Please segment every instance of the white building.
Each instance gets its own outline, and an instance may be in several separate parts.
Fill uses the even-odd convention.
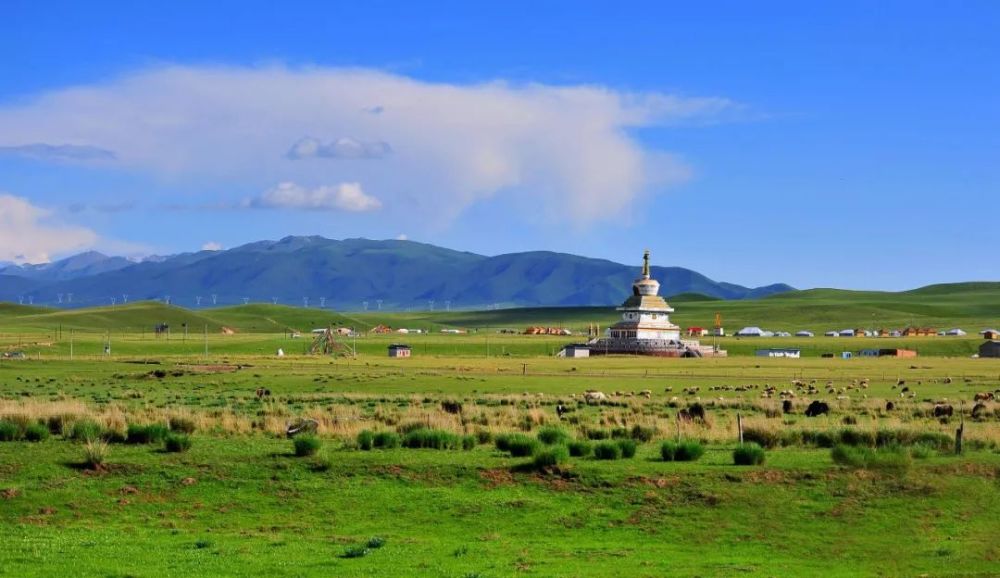
[[[781,358],[801,358],[801,350],[792,348],[772,348],[770,349],[762,349],[756,350],[756,356],[760,357]]]
[[[956,328],[946,331],[946,335],[949,336],[966,336],[967,334],[965,331],[959,328]]]
[[[799,331],[794,335],[797,337],[814,337],[813,333],[809,331]]]
[[[650,276],[649,259],[649,251],[644,253],[644,263],[641,276],[633,284],[633,294],[617,310],[622,312],[622,320],[609,328],[608,335],[612,340],[641,340],[680,341],[680,328],[669,321],[669,314],[674,311],[658,293],[660,284]]]
[[[855,334],[855,330],[851,329],[840,330],[839,335],[841,337],[853,337],[857,334]]]
[[[839,337],[840,333],[836,331],[828,331],[823,334],[827,337]]]

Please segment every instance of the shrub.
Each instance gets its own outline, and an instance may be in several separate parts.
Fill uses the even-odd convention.
[[[384,538],[376,536],[369,539],[367,543],[366,542],[366,547],[372,549],[378,549],[384,546],[386,542]]]
[[[391,449],[400,447],[401,443],[401,438],[397,433],[390,431],[382,431],[374,434],[373,439],[373,444],[375,448],[386,449]]]
[[[512,457],[526,457],[534,455],[540,446],[539,440],[523,434],[510,434],[502,444],[498,438],[497,448],[509,452]],[[501,446],[506,447],[506,450],[501,449]]]
[[[346,559],[358,558],[366,556],[370,551],[368,547],[362,546],[352,546],[347,548],[341,556],[341,558],[348,558]]]
[[[74,423],[70,431],[70,439],[81,441],[95,440],[101,437],[102,431],[102,427],[97,423],[91,420],[81,420]]]
[[[631,458],[635,456],[637,449],[637,443],[633,440],[629,438],[624,439],[620,439],[616,442],[621,451],[621,456],[624,458]]]
[[[674,442],[670,441],[665,441],[661,444],[660,451],[661,457],[663,461],[674,461],[676,455],[678,444]]]
[[[909,451],[901,446],[888,446],[878,450],[866,447],[858,447],[845,444],[839,444],[831,450],[831,457],[835,463],[853,468],[876,469],[906,469],[911,465],[912,459]]]
[[[190,437],[184,434],[168,434],[164,440],[164,448],[167,452],[176,453],[186,452],[191,447],[192,443]]]
[[[705,450],[703,445],[696,441],[687,441],[678,444],[675,451],[674,458],[677,461],[696,461],[704,454]]]
[[[479,444],[487,444],[494,440],[491,432],[487,430],[478,430],[475,435]]]
[[[402,443],[403,447],[416,449],[421,448],[437,449],[441,450],[448,449],[457,449],[460,442],[458,436],[446,431],[423,428],[411,431],[402,438]]]
[[[173,416],[168,419],[169,430],[185,434],[189,434],[194,433],[196,426],[194,420],[188,417],[178,416]]]
[[[126,442],[130,444],[141,444],[160,443],[168,436],[169,432],[166,426],[159,424],[142,425],[136,424],[130,424],[127,429],[126,438]]]
[[[652,427],[646,427],[636,424],[631,430],[630,434],[631,438],[646,443],[651,441],[655,436],[656,430]]]
[[[15,441],[20,439],[22,435],[21,428],[16,424],[8,420],[0,421],[0,441]]]
[[[374,435],[371,431],[367,430],[362,430],[357,436],[357,442],[359,449],[366,451],[370,451],[374,446]]]
[[[916,459],[926,459],[932,456],[936,448],[927,444],[919,443],[912,446],[910,452],[912,457]]]
[[[461,443],[462,449],[467,451],[471,450],[475,448],[477,444],[477,440],[476,436],[472,435],[465,435],[461,437]]]
[[[779,432],[775,430],[761,428],[749,427],[744,429],[743,438],[744,443],[754,443],[765,448],[773,448],[778,446],[781,438]]]
[[[621,458],[621,448],[617,443],[607,442],[600,442],[593,447],[594,458],[601,460],[616,460]]]
[[[560,445],[553,445],[545,448],[536,453],[533,462],[534,466],[539,469],[550,468],[566,462],[569,458],[569,452],[566,446]]]
[[[302,434],[293,438],[294,454],[299,457],[305,457],[315,455],[322,445],[321,440],[316,436],[309,434]]]
[[[502,434],[494,437],[494,442],[495,446],[498,451],[505,452],[509,451],[509,447],[510,441],[512,434]]]
[[[876,447],[876,435],[874,432],[845,428],[840,431],[839,437],[840,443],[853,446],[859,446]]]
[[[593,429],[588,429],[586,432],[586,437],[590,440],[604,440],[610,438],[610,434],[607,430]]]
[[[573,457],[586,457],[590,455],[592,451],[592,448],[589,442],[581,440],[570,441],[567,447],[569,455]]]
[[[610,435],[611,439],[622,439],[630,437],[630,433],[628,429],[621,427],[619,428],[614,428],[610,431]]]
[[[569,435],[561,428],[548,426],[550,427],[544,427],[539,430],[537,436],[541,442],[547,445],[565,444],[569,439]]]
[[[739,446],[734,450],[733,459],[735,465],[759,465],[764,463],[765,459],[765,449],[756,443],[750,442]]]
[[[98,438],[92,438],[87,440],[84,449],[84,465],[91,469],[100,469],[106,462],[110,449],[109,444],[103,440]]]
[[[30,442],[39,442],[48,439],[50,433],[48,429],[45,425],[38,423],[33,423],[28,425],[24,432],[24,439]]]

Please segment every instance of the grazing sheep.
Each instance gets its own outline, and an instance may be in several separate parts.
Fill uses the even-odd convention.
[[[584,398],[585,402],[589,405],[596,405],[608,401],[608,396],[602,392],[594,390],[589,390],[584,393]]]
[[[272,392],[266,388],[258,388],[256,391],[256,395],[258,399],[270,398]]]
[[[944,379],[944,383],[947,384],[952,384],[953,381],[951,377],[947,377]]]
[[[985,401],[991,401],[995,399],[994,392],[981,392],[974,395],[974,401],[978,402]]]
[[[820,401],[816,400],[811,402],[804,413],[808,417],[814,417],[825,414],[828,414],[830,409],[829,405],[827,403]]]
[[[906,383],[906,381],[902,379],[901,379],[897,381],[897,386],[904,386]]]
[[[952,406],[947,404],[936,404],[933,409],[933,413],[934,417],[938,418],[943,417],[951,417],[954,411]]]
[[[645,389],[647,390],[642,390],[640,393],[641,396],[646,398],[647,399],[651,399],[652,394],[651,390]]]
[[[979,402],[974,405],[971,411],[971,417],[975,419],[979,419],[982,415],[982,414],[986,412],[986,404]]]

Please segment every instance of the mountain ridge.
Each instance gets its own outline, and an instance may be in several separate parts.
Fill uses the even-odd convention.
[[[306,298],[340,308],[359,309],[366,300],[369,306],[402,309],[439,307],[470,308],[498,305],[518,307],[616,305],[628,295],[630,284],[639,273],[639,264],[627,265],[607,260],[549,251],[531,251],[490,256],[407,240],[329,239],[319,236],[287,236],[280,239],[250,242],[227,250],[190,252],[135,262],[90,251],[41,266],[10,266],[0,269],[0,300],[16,301],[30,294],[36,304],[56,304],[57,295],[73,295],[72,306],[107,304],[112,301],[159,299],[192,305],[200,295],[202,306],[243,303],[244,298],[257,302],[277,301],[288,304],[304,304]],[[652,274],[662,285],[661,295],[694,293],[727,300],[763,297],[795,290],[782,282],[755,288],[715,280],[687,268],[653,266]]]

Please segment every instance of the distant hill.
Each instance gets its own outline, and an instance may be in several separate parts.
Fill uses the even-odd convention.
[[[201,306],[242,304],[244,298],[257,302],[303,305],[305,297],[315,306],[324,298],[326,307],[358,311],[366,300],[370,309],[381,307],[386,310],[427,309],[433,300],[435,308],[484,308],[495,304],[506,307],[575,306],[613,305],[622,302],[639,270],[639,263],[624,264],[567,254],[541,251],[509,254],[490,257],[410,241],[353,239],[335,240],[312,236],[255,242],[225,251],[202,251],[135,262],[91,252],[41,266],[10,266],[0,269],[0,300],[15,301],[30,294],[36,305],[56,304],[57,295],[72,296],[72,306],[110,305],[112,296],[117,302],[166,299],[191,308],[201,295]],[[714,280],[686,268],[653,266],[652,275],[662,283],[661,294],[669,296],[688,292],[725,300],[756,298],[794,290],[784,283],[755,288]]]

